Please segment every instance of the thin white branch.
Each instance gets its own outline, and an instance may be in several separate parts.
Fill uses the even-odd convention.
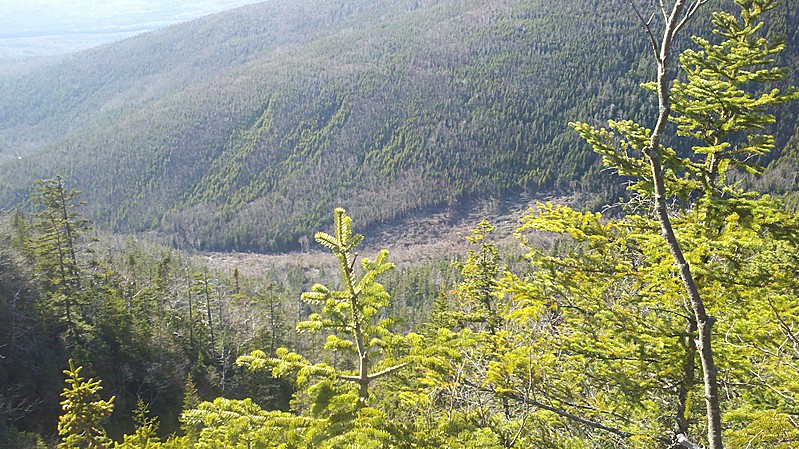
[[[697,445],[689,440],[684,434],[681,433],[676,436],[677,440],[677,442],[687,449],[703,449],[702,447]]]
[[[408,363],[400,363],[400,364],[393,366],[372,374],[369,374],[368,377],[369,380],[373,380],[380,377],[391,373],[404,367],[408,365]]]
[[[356,383],[360,382],[360,377],[358,376],[344,375],[340,375],[339,377],[344,380]]]
[[[369,374],[367,377],[368,381],[370,381],[383,376],[391,373],[404,367],[408,365],[408,363],[402,363],[385,369],[375,373]],[[361,376],[347,375],[341,375],[338,377],[349,382],[359,383],[363,382],[363,378]]]
[[[629,0],[630,3],[636,15],[644,26],[646,34],[649,40],[652,49],[656,57],[660,56],[659,55],[658,50],[658,45],[654,36],[651,30],[650,24],[654,17],[654,13],[648,21],[644,19],[633,0]]]
[[[685,15],[675,29],[675,33],[679,31],[691,18],[691,17],[695,15],[699,8],[707,2],[707,0],[696,0],[691,5]]]

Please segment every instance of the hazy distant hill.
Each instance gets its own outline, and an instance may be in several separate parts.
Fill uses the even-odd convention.
[[[127,0],[73,0],[61,2],[7,1],[0,2],[0,15],[2,22],[0,29],[0,71],[3,64],[40,57],[59,55],[113,42],[139,34],[246,4],[257,3],[257,0],[182,0],[178,2],[162,2]]]
[[[602,189],[590,151],[567,127],[567,121],[652,115],[653,101],[638,85],[650,72],[645,39],[625,0],[602,1],[544,0],[390,0],[314,1],[275,0],[198,20],[38,65],[18,66],[0,78],[0,207],[10,207],[24,199],[32,180],[62,172],[72,186],[85,191],[89,215],[101,225],[120,231],[154,231],[178,245],[210,249],[268,250],[291,247],[325,222],[334,206],[347,206],[362,226],[394,219],[424,208],[453,206],[468,198],[505,195],[540,189]],[[780,8],[773,32],[787,34],[792,48],[788,63],[796,66],[799,0],[791,0]],[[784,144],[796,131],[795,110],[785,110],[779,143]]]

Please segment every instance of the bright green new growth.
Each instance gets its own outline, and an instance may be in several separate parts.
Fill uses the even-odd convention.
[[[712,21],[716,34],[725,39],[716,45],[701,37],[691,38],[700,50],[687,49],[680,57],[680,64],[685,75],[685,81],[676,80],[671,89],[672,119],[678,126],[678,135],[696,139],[701,142],[691,148],[697,155],[706,155],[703,165],[687,165],[706,191],[723,187],[725,172],[737,166],[753,173],[760,173],[763,169],[749,159],[753,156],[763,155],[774,148],[774,137],[763,130],[765,126],[774,123],[775,117],[768,112],[769,108],[798,97],[795,88],[782,93],[777,88],[763,92],[758,85],[780,81],[784,76],[784,70],[774,66],[774,57],[784,49],[784,42],[781,38],[770,41],[757,35],[764,25],[759,19],[763,13],[776,7],[776,1],[737,1],[742,10],[740,20],[727,12],[714,12]]]
[[[335,236],[320,232],[315,235],[317,241],[331,250],[338,260],[341,274],[342,290],[335,290],[320,284],[313,285],[312,291],[301,294],[304,302],[322,308],[297,325],[298,330],[313,333],[328,332],[324,347],[330,354],[341,353],[352,356],[343,358],[343,365],[354,366],[354,370],[337,368],[327,363],[312,363],[305,357],[282,348],[276,351],[277,358],[268,358],[263,351],[254,351],[248,356],[239,357],[236,364],[255,370],[271,367],[274,376],[292,379],[300,390],[294,401],[295,406],[310,398],[310,416],[303,434],[304,442],[315,447],[381,447],[391,436],[379,425],[385,418],[383,412],[370,406],[373,382],[404,367],[407,363],[397,363],[395,352],[405,339],[389,331],[391,319],[380,319],[380,312],[389,305],[389,295],[378,281],[378,277],[395,266],[387,261],[388,251],[381,250],[373,261],[364,257],[361,263],[361,270],[356,270],[357,254],[354,250],[363,239],[362,235],[353,233],[351,219],[342,208],[335,209],[334,220]],[[352,384],[357,385],[357,391],[353,391]]]
[[[549,256],[534,250],[530,256],[541,271],[534,282],[558,299],[566,323],[574,319],[574,330],[583,333],[589,322],[606,323],[600,328],[620,330],[610,341],[622,340],[629,349],[596,345],[600,360],[637,359],[647,372],[657,372],[648,386],[630,378],[616,396],[648,391],[659,399],[636,413],[646,415],[664,406],[673,410],[672,442],[688,448],[697,447],[688,439],[699,439],[697,397],[705,398],[707,446],[722,449],[722,434],[739,443],[748,434],[747,447],[763,447],[789,433],[785,428],[751,428],[766,411],[758,406],[777,390],[780,402],[791,397],[789,383],[776,381],[784,366],[782,350],[771,348],[769,341],[791,341],[794,315],[782,292],[796,289],[795,279],[789,288],[774,277],[758,280],[767,271],[754,262],[759,251],[768,254],[772,273],[795,273],[795,265],[780,254],[797,252],[795,218],[769,198],[741,191],[726,175],[735,168],[759,174],[756,158],[774,148],[774,138],[764,129],[776,120],[768,108],[799,97],[797,90],[764,90],[763,84],[782,80],[784,70],[774,66],[776,56],[784,47],[782,40],[770,41],[760,36],[763,26],[761,15],[777,6],[774,0],[735,0],[741,11],[737,17],[723,11],[712,14],[718,43],[694,36],[697,49],[684,51],[680,57],[681,74],[673,81],[668,61],[675,34],[705,1],[676,1],[671,16],[663,9],[667,22],[662,40],[657,43],[648,21],[644,23],[657,60],[657,81],[644,86],[658,94],[659,110],[654,131],[630,121],[609,121],[608,129],[597,129],[583,122],[571,124],[604,160],[621,175],[633,178],[634,199],[626,204],[627,217],[603,223],[599,217],[550,206],[527,218],[525,228],[568,234],[573,238],[568,253]],[[753,325],[750,307],[761,302],[763,294],[771,301],[768,307],[782,326]],[[633,432],[658,436],[650,421]],[[592,332],[582,338],[599,344],[606,332]],[[721,424],[726,420],[747,428],[741,433]],[[667,120],[676,124],[675,134],[670,135]],[[764,290],[750,297],[754,283]],[[652,416],[665,416],[665,408]]]
[[[298,330],[311,332],[330,331],[324,349],[351,353],[356,356],[357,374],[353,375],[334,369],[324,364],[316,365],[308,373],[308,369],[297,371],[302,375],[298,380],[306,378],[304,374],[331,375],[358,385],[358,395],[363,402],[368,400],[370,383],[374,380],[404,366],[400,364],[389,366],[378,372],[370,372],[373,354],[379,351],[390,356],[392,347],[401,339],[389,331],[390,319],[378,321],[378,313],[388,305],[390,296],[377,280],[378,276],[393,268],[394,264],[387,261],[389,251],[381,249],[374,261],[364,258],[361,264],[363,275],[359,277],[356,272],[355,265],[358,255],[354,250],[364,237],[359,234],[353,234],[351,220],[344,209],[337,208],[334,215],[335,237],[320,231],[315,236],[317,241],[330,249],[338,259],[343,286],[343,290],[333,290],[321,284],[314,284],[312,291],[301,294],[303,301],[315,306],[321,306],[321,312],[311,314],[307,320],[297,324]],[[279,351],[280,361],[274,369],[282,374],[309,364],[304,358],[286,351]],[[255,352],[249,357],[239,358],[239,363],[253,367],[260,367],[270,363],[262,359],[259,352]]]
[[[196,441],[179,447],[207,448],[280,449],[302,447],[302,433],[313,424],[313,420],[288,413],[273,411],[265,411],[250,399],[238,400],[228,399],[219,397],[212,402],[202,402],[195,408],[184,411],[181,419],[187,427],[201,429]]]
[[[484,322],[490,333],[495,334],[501,325],[503,310],[497,310],[496,292],[498,284],[497,277],[500,269],[499,264],[500,257],[499,252],[494,243],[487,238],[494,229],[493,225],[484,220],[478,224],[476,229],[471,231],[472,235],[466,238],[470,244],[479,245],[479,251],[469,249],[466,262],[458,265],[464,278],[457,288],[456,294],[463,300],[475,303],[474,312],[462,318],[472,322]]]
[[[159,426],[158,418],[149,417],[150,411],[149,406],[143,401],[140,398],[137,402],[137,407],[134,411],[133,418],[136,427],[133,434],[123,436],[123,442],[115,444],[114,449],[156,449],[162,447],[157,433]]]
[[[321,284],[314,285],[311,292],[302,293],[302,299],[312,305],[322,306],[321,313],[313,313],[307,321],[298,323],[298,329],[316,332],[326,330],[336,332],[328,335],[325,350],[352,352],[357,358],[357,375],[340,375],[342,379],[358,384],[358,396],[363,402],[368,400],[370,383],[377,378],[400,368],[405,364],[390,366],[377,373],[370,373],[372,366],[372,355],[377,349],[390,354],[392,346],[397,343],[397,337],[388,330],[391,320],[377,321],[378,313],[389,305],[390,296],[377,280],[378,276],[393,268],[394,264],[387,261],[389,251],[381,250],[373,262],[365,257],[361,263],[363,274],[359,280],[354,266],[358,255],[354,250],[364,237],[359,234],[353,234],[351,219],[342,208],[337,208],[334,213],[335,237],[321,231],[315,234],[316,241],[329,248],[338,259],[343,286],[343,290],[332,290]],[[344,335],[349,338],[341,338],[337,333]]]
[[[783,80],[784,69],[774,66],[775,58],[785,47],[782,39],[769,40],[759,36],[763,26],[761,15],[777,6],[774,0],[736,0],[741,12],[739,18],[725,12],[713,12],[714,33],[723,39],[717,44],[696,35],[692,39],[699,49],[687,49],[679,57],[682,76],[675,80],[669,89],[670,111],[669,120],[677,124],[677,135],[688,139],[673,142],[691,150],[661,147],[660,156],[667,193],[687,202],[695,193],[711,196],[738,195],[735,186],[727,183],[726,174],[735,167],[753,173],[762,173],[755,157],[767,153],[774,148],[774,138],[764,128],[775,121],[774,115],[768,112],[770,108],[799,97],[799,92],[794,87],[782,92],[778,89],[764,91],[762,85]],[[570,123],[603,158],[604,164],[615,168],[620,175],[632,177],[637,181],[631,188],[644,195],[650,195],[653,189],[651,170],[643,151],[650,143],[651,130],[631,121],[610,121],[607,128],[597,129],[585,123]],[[654,82],[644,86],[653,91],[658,90]]]
[[[106,401],[101,399],[99,393],[102,388],[100,380],[91,379],[87,381],[79,375],[82,367],[75,367],[71,359],[69,360],[69,369],[63,371],[67,376],[66,383],[70,385],[60,394],[64,399],[61,403],[64,414],[59,417],[58,431],[63,440],[57,448],[62,449],[73,449],[77,448],[98,449],[109,448],[111,442],[100,423],[113,412],[113,397]]]

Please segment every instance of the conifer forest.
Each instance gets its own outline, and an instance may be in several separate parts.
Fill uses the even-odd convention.
[[[0,449],[300,449],[304,448],[799,449],[799,0],[307,0],[270,0],[50,60],[0,64],[0,402]]]

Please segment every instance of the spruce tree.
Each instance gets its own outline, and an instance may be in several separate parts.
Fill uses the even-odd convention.
[[[111,442],[101,424],[113,411],[114,396],[107,400],[101,399],[99,393],[102,389],[101,381],[92,379],[86,380],[80,376],[81,367],[75,367],[72,360],[69,360],[69,369],[63,371],[67,376],[66,382],[69,386],[60,394],[64,399],[61,403],[64,413],[59,417],[58,432],[63,441],[58,445],[58,449],[74,449],[78,448],[95,449],[104,449],[110,447]]]
[[[307,443],[317,447],[383,447],[392,437],[383,428],[384,413],[374,407],[373,386],[376,381],[406,366],[397,352],[403,344],[403,338],[392,333],[389,329],[392,320],[380,317],[380,312],[389,305],[389,295],[378,281],[379,276],[395,266],[388,261],[388,252],[382,249],[373,260],[364,257],[358,270],[356,249],[363,239],[362,235],[353,233],[351,218],[339,207],[334,214],[334,236],[320,231],[314,236],[318,242],[331,250],[339,262],[341,289],[335,290],[321,284],[314,284],[312,291],[301,294],[304,302],[321,309],[296,326],[300,332],[326,333],[325,350],[340,360],[341,367],[336,367],[324,362],[312,363],[305,357],[282,348],[276,350],[277,358],[270,358],[262,351],[254,351],[248,356],[239,357],[237,364],[256,371],[270,366],[274,376],[291,379],[296,383],[295,406],[304,398],[310,399],[310,416],[313,420],[306,433]]]
[[[675,438],[686,447],[693,445],[687,434],[687,385],[693,383],[693,353],[700,360],[706,412],[707,442],[711,449],[722,449],[722,409],[713,333],[717,317],[710,314],[708,300],[713,294],[703,290],[701,276],[712,257],[691,260],[691,243],[686,236],[691,232],[681,226],[691,220],[704,230],[704,239],[716,238],[719,234],[715,228],[725,217],[740,216],[753,207],[750,195],[729,183],[727,175],[734,167],[757,173],[756,157],[771,151],[775,139],[763,129],[775,121],[768,108],[796,98],[796,91],[766,90],[762,84],[781,80],[785,71],[774,65],[776,56],[784,47],[783,42],[762,37],[762,15],[776,6],[775,0],[734,0],[739,9],[738,16],[725,12],[713,12],[714,40],[694,36],[695,49],[686,50],[680,57],[681,74],[675,78],[671,62],[676,35],[706,2],[677,0],[669,12],[661,2],[664,23],[661,36],[657,35],[651,22],[639,14],[651,44],[657,67],[656,80],[646,86],[657,94],[659,107],[654,130],[629,121],[610,121],[607,129],[597,129],[585,123],[571,124],[604,159],[605,164],[616,169],[620,175],[632,177],[635,183],[630,189],[647,205],[651,205],[658,228],[672,263],[673,273],[682,285],[681,295],[689,306],[686,328],[686,373],[675,425]],[[549,211],[544,216],[563,216],[563,211]],[[671,120],[676,126],[676,131],[667,125]]]
[[[32,238],[31,245],[35,261],[35,268],[42,286],[42,295],[45,302],[41,308],[43,314],[58,328],[63,324],[66,328],[68,339],[73,343],[80,338],[80,331],[82,320],[80,307],[85,298],[82,283],[82,273],[78,258],[81,239],[90,226],[88,220],[84,219],[75,209],[82,204],[76,199],[80,192],[66,188],[61,176],[52,179],[36,181],[31,193],[31,201],[41,209],[34,214],[33,226],[35,233]]]

